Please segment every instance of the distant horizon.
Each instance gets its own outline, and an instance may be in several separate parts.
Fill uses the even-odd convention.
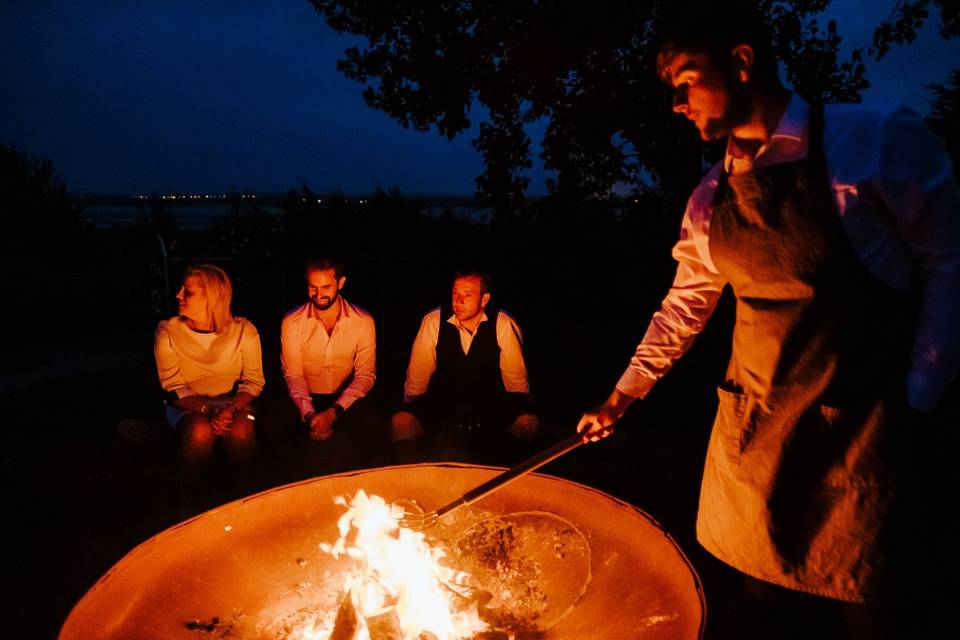
[[[228,199],[235,196],[252,196],[259,199],[283,198],[296,188],[291,188],[283,191],[240,189],[225,192],[217,191],[190,192],[186,191],[158,191],[147,193],[120,191],[113,192],[95,191],[71,191],[68,184],[68,191],[71,196],[88,200],[109,199],[139,200],[166,199],[187,204],[201,204],[212,201]],[[398,194],[404,198],[435,199],[473,200],[475,194],[409,192],[398,189]],[[323,192],[311,190],[319,198],[342,197],[346,199],[368,199],[377,192],[376,188],[368,193],[348,192],[337,190]],[[547,194],[528,194],[527,198],[534,199],[543,197]],[[394,188],[382,189],[383,193],[390,194]]]

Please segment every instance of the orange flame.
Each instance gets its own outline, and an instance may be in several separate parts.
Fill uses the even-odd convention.
[[[339,538],[332,544],[322,543],[319,548],[337,558],[345,555],[354,561],[356,567],[347,574],[343,587],[357,615],[357,627],[353,636],[354,640],[368,640],[371,636],[366,620],[386,615],[393,615],[405,640],[415,640],[426,632],[441,640],[458,640],[471,637],[490,628],[479,617],[475,607],[453,607],[454,600],[463,597],[458,590],[465,587],[469,575],[439,564],[446,555],[442,549],[430,547],[423,534],[400,526],[398,520],[403,514],[402,507],[387,504],[383,498],[360,491],[349,501],[339,496],[335,501],[348,509],[338,522]],[[327,640],[335,629],[329,623],[322,629],[301,629],[304,640]]]

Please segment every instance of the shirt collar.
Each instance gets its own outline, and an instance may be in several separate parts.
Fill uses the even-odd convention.
[[[339,318],[343,319],[351,316],[350,306],[341,294],[340,299],[341,304],[340,307],[340,313]],[[312,302],[308,301],[307,303],[308,311],[308,316],[313,319],[319,320],[318,312]]]
[[[809,104],[793,92],[782,117],[770,138],[758,151],[756,157],[751,160],[743,150],[738,147],[732,137],[728,137],[727,146],[724,159],[724,169],[729,173],[734,162],[739,160],[751,164],[756,163],[763,164],[762,157],[774,149],[777,162],[798,160],[806,156],[807,147],[809,112]]]
[[[460,322],[457,318],[455,314],[452,313],[447,319],[446,321],[454,325],[461,330],[468,331]],[[484,311],[481,316],[480,323],[478,323],[477,328],[484,322],[488,320],[488,317]]]

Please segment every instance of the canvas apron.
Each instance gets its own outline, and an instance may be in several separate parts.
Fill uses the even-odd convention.
[[[709,445],[702,484],[697,527],[698,539],[711,554],[748,575],[793,589],[854,602],[882,599],[909,572],[913,562],[890,552],[915,543],[912,516],[905,507],[901,463],[914,457],[912,442],[903,429],[905,373],[912,339],[913,308],[906,296],[887,287],[868,272],[857,257],[841,225],[825,171],[821,107],[811,107],[808,158],[722,178],[714,201],[709,242],[712,259],[736,295],[736,321],[726,382],[719,388],[719,407]]]

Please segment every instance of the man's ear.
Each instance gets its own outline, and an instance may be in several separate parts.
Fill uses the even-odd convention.
[[[345,276],[341,276],[338,282],[338,290],[339,290],[343,289],[346,281],[346,277]]]
[[[741,82],[746,82],[752,78],[752,74],[754,63],[754,51],[750,45],[742,44],[733,48],[731,52],[731,63],[738,79]]]
[[[480,303],[481,307],[481,309],[485,308],[489,302],[490,298],[490,293],[484,293],[481,297]]]

